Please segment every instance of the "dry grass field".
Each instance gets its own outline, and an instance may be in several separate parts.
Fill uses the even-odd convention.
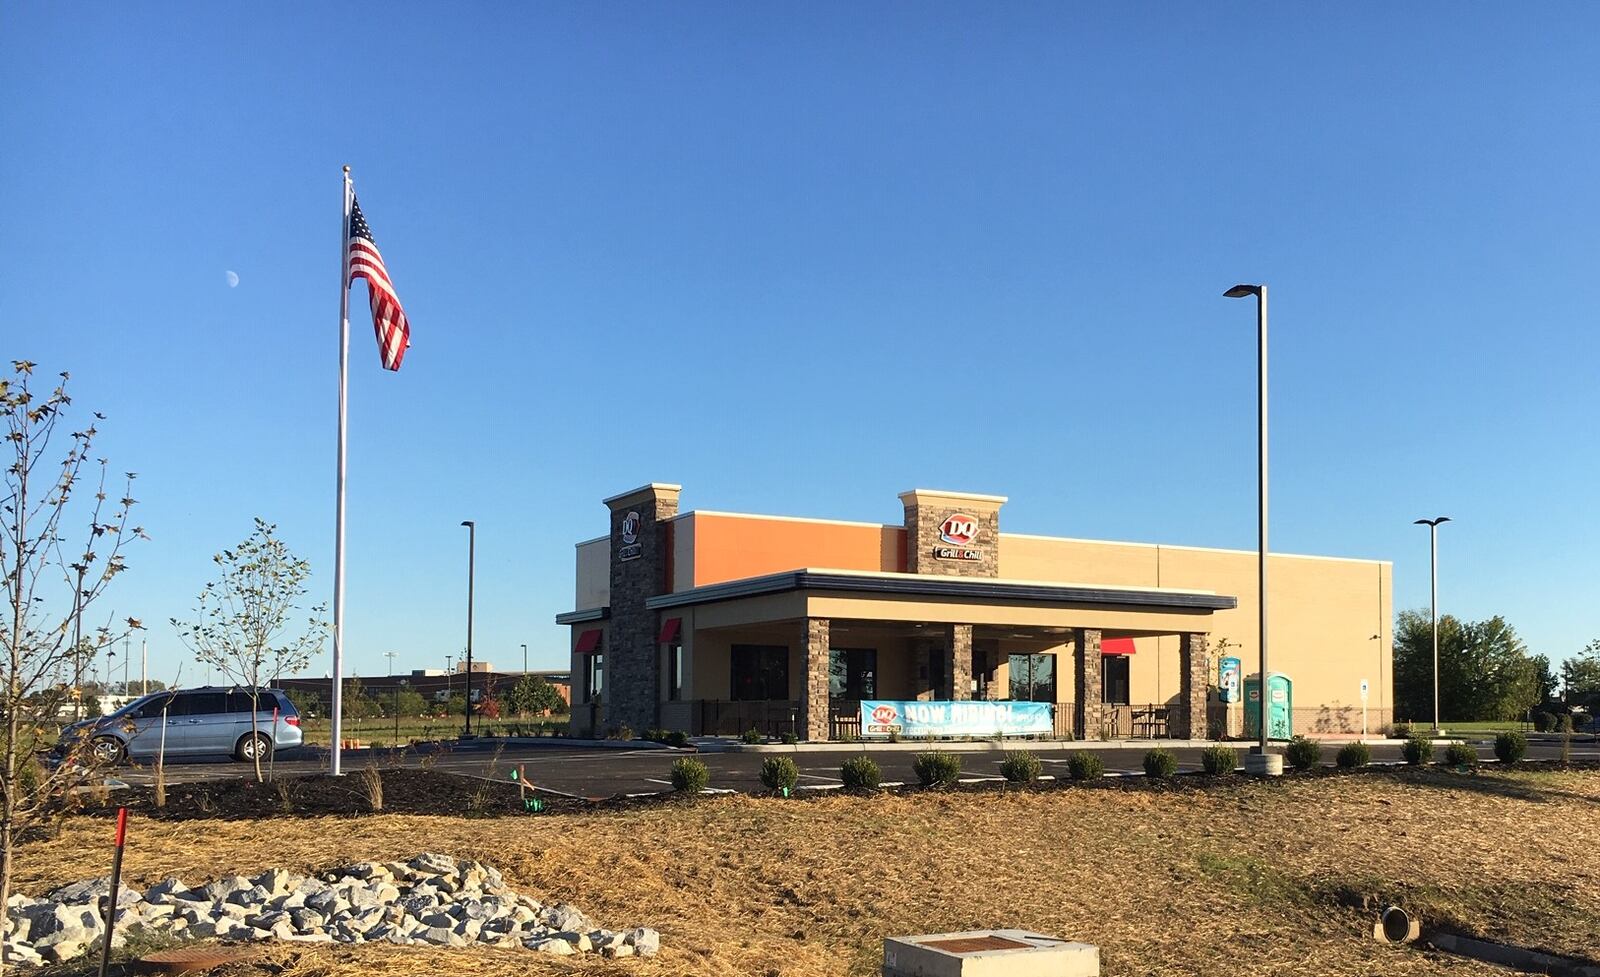
[[[1492,938],[1579,954],[1600,946],[1600,772],[1558,772],[1464,775],[1439,770],[1166,789],[1058,789],[1030,792],[778,800],[732,797],[632,811],[490,819],[401,816],[132,824],[125,872],[144,884],[174,872],[194,884],[216,875],[280,865],[306,871],[350,860],[398,858],[431,849],[493,863],[525,891],[572,902],[606,926],[651,925],[662,930],[664,950],[652,961],[574,961],[509,950],[429,951],[396,947],[271,947],[249,972],[312,975],[474,974],[837,975],[876,973],[883,935],[1000,926],[1024,927],[1098,943],[1107,974],[1504,974],[1483,964],[1371,942],[1372,905],[1394,896],[1431,918]],[[61,881],[105,874],[106,821],[79,817],[55,840],[30,844],[21,853],[22,889],[38,893]]]

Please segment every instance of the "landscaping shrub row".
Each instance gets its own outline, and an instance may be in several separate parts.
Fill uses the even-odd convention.
[[[950,787],[959,782],[962,766],[961,754],[931,749],[916,755],[912,769],[921,787]],[[863,754],[846,759],[839,772],[845,790],[876,790],[881,783],[881,769],[870,756]],[[793,792],[797,784],[800,770],[789,756],[774,756],[763,760],[759,776],[763,785],[775,793]],[[1032,784],[1042,776],[1042,760],[1026,750],[1005,753],[1000,770],[1007,783]],[[706,787],[710,776],[700,760],[685,757],[673,762],[671,782],[679,792],[698,793]],[[1314,740],[1297,735],[1285,746],[1285,763],[1302,772],[1316,767],[1322,759],[1322,745]],[[1202,772],[1215,777],[1230,774],[1238,768],[1238,753],[1233,747],[1214,745],[1201,752]],[[1142,767],[1150,779],[1167,780],[1177,776],[1177,756],[1166,748],[1154,748],[1143,754]],[[1082,750],[1067,759],[1068,778],[1078,781],[1095,780],[1104,776],[1104,762],[1096,755]],[[1521,732],[1504,732],[1496,738],[1495,753],[1502,762],[1514,763],[1526,757],[1527,739]],[[1340,769],[1362,768],[1371,763],[1371,747],[1359,741],[1342,745],[1335,758]],[[1426,765],[1433,760],[1433,742],[1418,732],[1409,738],[1402,750],[1408,765]],[[1466,743],[1451,743],[1444,752],[1443,764],[1458,768],[1474,768],[1480,763],[1476,749]]]

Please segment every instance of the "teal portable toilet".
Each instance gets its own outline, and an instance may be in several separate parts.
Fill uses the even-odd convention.
[[[1268,730],[1270,740],[1289,740],[1292,736],[1292,680],[1283,673],[1274,672],[1269,674]],[[1246,737],[1252,739],[1259,738],[1260,678],[1249,678],[1244,681],[1244,722]]]

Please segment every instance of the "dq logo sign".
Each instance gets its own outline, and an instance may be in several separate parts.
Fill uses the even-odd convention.
[[[622,543],[630,545],[637,542],[641,519],[637,511],[630,511],[625,515],[620,528]]]
[[[939,528],[940,538],[943,542],[956,546],[963,546],[971,542],[978,535],[978,524],[976,519],[969,515],[960,514],[951,516],[944,521]]]
[[[873,709],[871,716],[872,722],[879,725],[886,725],[893,724],[898,717],[895,709],[888,705],[879,705]]]

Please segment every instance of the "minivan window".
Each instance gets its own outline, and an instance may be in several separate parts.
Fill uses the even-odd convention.
[[[138,718],[145,719],[160,719],[163,709],[167,710],[169,716],[176,715],[177,703],[174,696],[159,695],[146,702],[138,711]]]
[[[225,712],[227,706],[225,693],[217,692],[195,692],[178,696],[180,715],[193,717],[220,714]]]

